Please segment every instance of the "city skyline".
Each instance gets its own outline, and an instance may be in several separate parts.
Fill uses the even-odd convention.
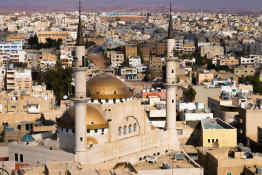
[[[223,0],[218,1],[200,0],[176,0],[176,8],[181,9],[188,9],[192,8],[196,9],[205,8],[218,8],[253,9],[260,9],[262,6],[262,1],[258,0],[247,1],[241,0],[233,0],[229,1]],[[151,8],[155,8],[162,7],[168,5],[169,1],[168,0],[162,1],[164,0],[135,0],[131,1],[121,0],[101,0],[94,2],[83,0],[83,8],[90,9],[114,9],[118,10],[120,8],[147,8],[147,7]],[[29,0],[19,0],[21,1],[13,0],[1,2],[1,7],[11,9],[30,9],[59,10],[67,10],[76,8],[76,2],[73,0],[47,0],[43,1]]]

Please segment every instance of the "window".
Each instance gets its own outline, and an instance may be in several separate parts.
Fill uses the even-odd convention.
[[[97,131],[99,130],[95,129],[95,133],[99,132]]]
[[[80,141],[83,142],[83,137],[80,137]]]
[[[124,131],[123,132],[125,136],[127,133],[127,126],[124,126]]]
[[[134,123],[133,128],[134,132],[136,132],[136,126],[137,128],[136,123]]]
[[[208,143],[210,143],[210,139],[208,139]]]
[[[20,154],[20,162],[23,162],[23,154]]]
[[[122,132],[122,128],[120,126],[118,129],[118,133],[120,137],[122,133],[120,132]]]
[[[177,135],[183,135],[183,129],[177,129]]]
[[[227,172],[226,175],[231,175],[231,172]]]
[[[19,130],[21,130],[21,125],[18,125],[17,128]]]
[[[26,124],[26,130],[29,130],[29,124]]]
[[[19,154],[15,153],[15,161],[18,161],[18,155]]]
[[[129,125],[128,128],[128,133],[131,133],[132,131],[131,129],[131,125]]]

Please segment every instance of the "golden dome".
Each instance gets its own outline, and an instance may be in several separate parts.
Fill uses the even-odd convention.
[[[108,128],[108,123],[104,120],[103,116],[99,111],[98,109],[97,109],[93,106],[89,104],[86,104],[86,111],[87,109],[86,118],[86,125],[87,129],[92,129],[90,130],[97,129]],[[68,111],[66,111],[62,117],[57,121],[57,125],[63,128],[66,128],[71,129],[75,128],[75,120],[74,111],[74,107],[70,107]]]
[[[89,97],[93,99],[113,99],[128,98],[132,96],[132,92],[122,81],[111,75],[107,74],[102,74],[95,77],[87,82],[87,97]]]

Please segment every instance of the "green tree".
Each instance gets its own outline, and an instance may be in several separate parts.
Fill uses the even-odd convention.
[[[186,102],[193,102],[195,100],[196,92],[192,87],[190,87],[184,90],[184,98]]]
[[[29,45],[31,49],[39,49],[39,43],[37,35],[35,33],[35,35],[30,37],[28,40],[28,45]]]
[[[71,86],[72,80],[72,69],[67,67],[68,68],[63,68],[61,64],[58,61],[55,68],[42,73],[41,74],[40,82],[42,83],[42,82],[46,84],[48,90],[53,90],[55,95],[58,102],[66,95],[69,96],[72,94],[72,84]]]

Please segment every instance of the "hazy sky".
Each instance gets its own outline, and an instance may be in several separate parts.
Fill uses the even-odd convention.
[[[249,8],[262,8],[262,0],[176,0],[176,4],[178,8],[240,8],[244,9]],[[0,8],[5,6],[17,8],[28,8],[26,7],[33,8],[67,8],[71,9],[76,7],[76,0],[0,0]],[[84,8],[91,7],[91,8],[96,7],[112,7],[120,5],[134,6],[136,7],[140,5],[137,4],[153,5],[166,4],[170,1],[168,0],[82,0],[83,4],[84,4]]]

